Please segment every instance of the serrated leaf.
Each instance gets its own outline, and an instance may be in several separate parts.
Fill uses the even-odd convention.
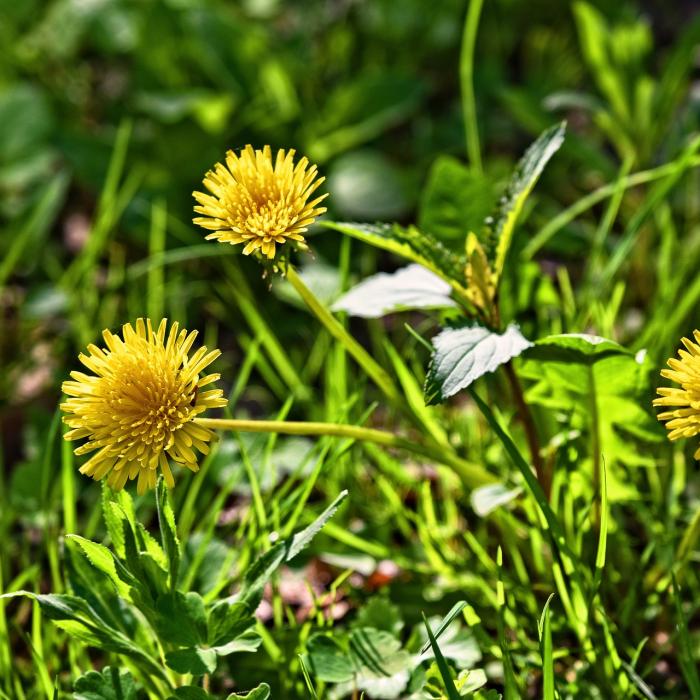
[[[129,599],[129,585],[123,580],[125,571],[122,574],[122,578],[118,573],[117,568],[118,564],[115,560],[114,556],[110,550],[104,546],[86,539],[77,535],[68,534],[65,539],[69,544],[72,543],[82,551],[89,561],[92,567],[105,574],[114,585],[119,595],[125,599]]]
[[[308,546],[313,539],[323,527],[326,523],[335,513],[340,505],[348,494],[348,490],[343,490],[336,498],[323,512],[316,520],[308,526],[294,535],[289,542],[285,561],[290,561],[300,553],[304,548]]]
[[[187,648],[171,651],[166,653],[165,660],[168,667],[181,674],[190,673],[196,676],[200,676],[209,673],[213,673],[217,665],[217,655],[215,650],[196,647]]]
[[[131,524],[136,523],[132,498],[125,489],[115,493],[103,482],[101,495],[103,516],[115,553],[121,558],[125,557],[123,528],[123,524],[125,520]]]
[[[414,227],[404,228],[396,224],[367,224],[347,222],[322,222],[323,225],[382,249],[387,250],[406,259],[419,264],[431,271],[447,282],[462,295],[466,294],[464,279],[465,259],[463,255],[454,253],[445,247],[437,238]]]
[[[180,545],[177,533],[174,514],[167,487],[162,476],[158,480],[156,487],[156,499],[158,518],[163,547],[168,559],[171,591],[176,589],[181,554]]]
[[[121,670],[107,666],[101,672],[89,671],[75,681],[74,687],[73,700],[136,700],[139,688],[128,670]]]
[[[457,307],[450,295],[451,286],[437,275],[418,264],[412,264],[393,273],[379,273],[368,278],[354,287],[340,298],[331,309],[335,311],[347,311],[350,315],[366,318],[376,318],[395,312],[416,309],[432,309]]]
[[[497,279],[501,276],[507,252],[510,245],[517,220],[528,197],[547,163],[563,143],[566,124],[563,122],[546,129],[527,150],[517,165],[495,212],[481,237],[486,251]]]
[[[432,340],[434,350],[426,379],[425,392],[426,403],[430,405],[443,401],[460,391],[485,374],[493,371],[532,345],[520,332],[516,325],[512,324],[501,334],[480,326],[472,326],[445,329]]]

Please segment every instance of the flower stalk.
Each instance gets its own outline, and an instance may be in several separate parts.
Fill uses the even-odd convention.
[[[287,278],[309,309],[325,327],[332,336],[342,343],[348,352],[357,362],[393,405],[399,405],[401,400],[399,391],[388,374],[369,354],[332,314],[305,284],[293,266],[289,265],[286,271]]]
[[[230,419],[195,418],[194,422],[204,428],[215,430],[230,430],[236,432],[250,432],[308,436],[329,436],[349,438],[407,451],[453,468],[468,486],[473,488],[494,482],[494,477],[480,466],[467,461],[449,451],[421,444],[389,432],[355,425],[318,422]]]

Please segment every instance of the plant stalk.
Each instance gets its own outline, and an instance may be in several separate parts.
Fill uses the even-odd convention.
[[[400,395],[394,383],[388,374],[350,334],[317,298],[306,285],[296,271],[294,267],[290,265],[287,269],[286,276],[289,281],[307,306],[333,337],[343,344],[346,349],[389,400],[393,404],[397,406],[401,405]]]
[[[520,420],[524,428],[534,470],[537,478],[548,500],[551,494],[551,485],[552,477],[550,470],[546,468],[541,455],[538,435],[532,414],[524,396],[519,380],[511,362],[507,362],[504,367],[510,384]]]
[[[475,488],[495,481],[495,477],[478,465],[469,462],[448,451],[421,444],[386,431],[345,424],[264,420],[194,418],[195,422],[203,427],[218,430],[231,430],[237,432],[275,433],[290,435],[321,436],[331,436],[349,438],[407,451],[453,468],[468,487]]]

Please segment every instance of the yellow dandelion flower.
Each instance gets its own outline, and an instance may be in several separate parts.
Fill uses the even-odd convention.
[[[660,387],[657,391],[660,397],[654,400],[654,406],[672,407],[658,414],[658,419],[666,422],[669,440],[692,437],[700,433],[700,330],[694,330],[695,342],[683,337],[682,342],[686,349],[679,349],[678,354],[680,359],[672,358],[668,360],[669,369],[663,369],[660,375],[677,383],[681,387]],[[700,446],[694,453],[695,459],[700,459]]]
[[[270,146],[266,146],[261,150],[255,150],[248,144],[239,155],[230,150],[226,154],[225,164],[218,163],[206,175],[202,183],[211,194],[196,191],[192,193],[198,204],[193,210],[203,216],[194,218],[193,222],[212,232],[205,238],[232,244],[244,244],[243,255],[259,252],[271,261],[275,257],[277,244],[281,245],[289,241],[301,249],[306,249],[304,234],[316,218],[327,210],[317,205],[328,195],[321,195],[309,200],[325,179],[318,177],[317,167],[303,157],[294,165],[295,150],[279,149],[273,163]]]
[[[166,339],[167,321],[163,319],[155,332],[150,320],[138,319],[134,328],[128,323],[122,327],[122,337],[103,330],[105,349],[90,344],[87,349],[89,354],[80,354],[79,359],[94,375],[71,371],[72,381],[64,381],[62,390],[69,397],[61,406],[65,423],[72,429],[64,435],[67,440],[88,439],[74,451],[76,455],[95,452],[79,471],[97,480],[106,477],[108,485],[116,490],[123,488],[127,480],[138,478],[138,494],[154,487],[159,466],[169,487],[174,485],[168,457],[194,471],[198,469],[195,449],[204,454],[208,453],[208,443],[214,436],[213,432],[196,424],[193,419],[207,409],[224,406],[226,402],[220,389],[200,390],[220,378],[218,374],[201,375],[202,371],[221,354],[218,350],[208,352],[204,346],[189,354],[198,332],[179,330],[179,323],[173,323]]]

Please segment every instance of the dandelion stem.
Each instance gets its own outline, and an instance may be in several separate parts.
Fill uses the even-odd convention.
[[[391,402],[395,405],[400,405],[400,395],[393,381],[387,373],[349,333],[343,326],[317,298],[303,281],[291,264],[286,273],[287,278],[307,306],[333,337],[342,343],[346,349]]]
[[[495,481],[495,477],[479,466],[457,456],[449,451],[417,443],[389,432],[354,425],[318,422],[305,422],[260,420],[195,418],[194,422],[204,427],[216,430],[231,430],[237,432],[277,433],[291,435],[320,436],[331,436],[349,438],[404,450],[453,468],[467,486],[474,488]]]

